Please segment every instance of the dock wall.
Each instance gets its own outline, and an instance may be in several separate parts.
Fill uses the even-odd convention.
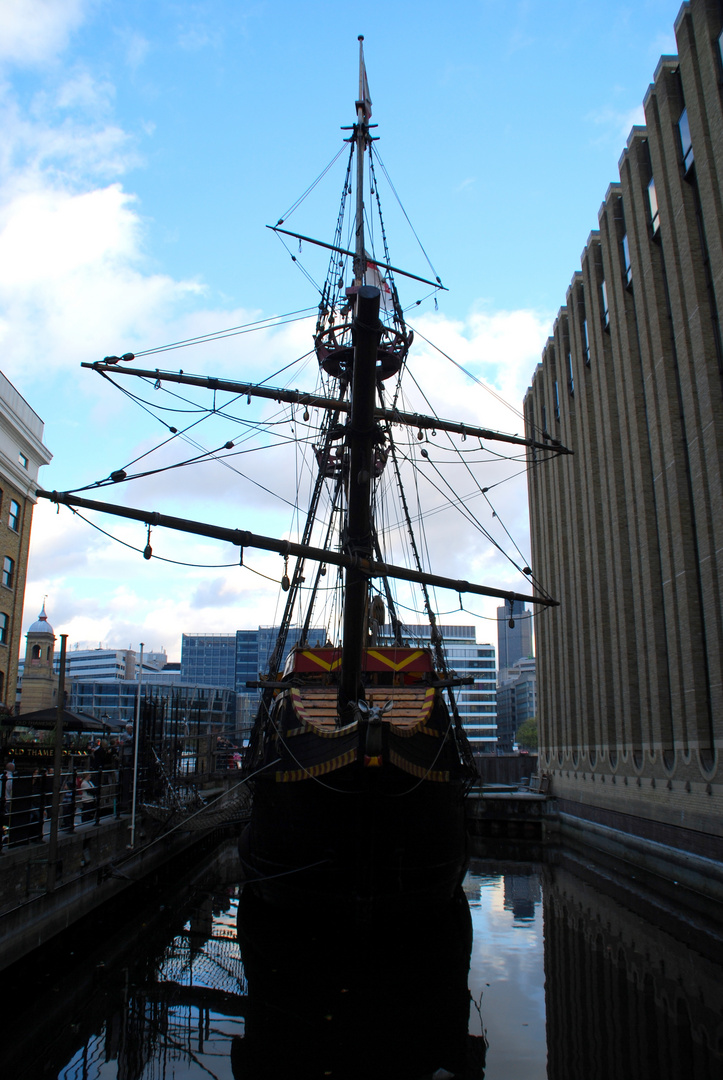
[[[172,860],[207,842],[209,833],[175,831],[150,842],[145,838],[146,824],[140,819],[138,830],[142,845],[135,852],[128,848],[129,818],[103,822],[98,828],[90,825],[59,841],[56,886],[48,890],[47,844],[32,844],[4,851],[0,860],[0,971],[5,969],[128,889],[161,875]]]

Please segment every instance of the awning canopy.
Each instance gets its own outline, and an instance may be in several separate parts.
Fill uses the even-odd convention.
[[[79,714],[64,708],[63,713],[63,732],[82,732],[111,733],[119,731],[125,724],[116,721],[112,722],[99,720],[87,714]],[[57,722],[57,708],[51,707],[22,714],[18,716],[11,715],[3,716],[2,721],[4,727],[28,727],[36,729],[54,729]]]

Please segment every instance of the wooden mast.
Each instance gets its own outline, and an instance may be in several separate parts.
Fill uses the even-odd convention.
[[[366,256],[364,244],[364,157],[368,136],[368,119],[371,114],[367,80],[363,52],[363,35],[359,35],[359,94],[356,103],[356,123],[354,135],[357,153],[356,172],[356,211],[355,234],[354,275],[354,286],[361,286],[364,282],[366,266]],[[367,115],[367,101],[369,105],[369,115]]]
[[[349,466],[346,526],[344,544],[345,550],[367,560],[373,555],[371,509],[372,465],[374,438],[375,374],[381,327],[379,323],[380,291],[364,284],[366,257],[364,242],[364,153],[367,145],[369,96],[363,53],[363,36],[359,35],[359,95],[356,103],[357,119],[355,134],[357,154],[356,214],[354,271],[355,311],[352,330],[354,348],[351,387],[351,411],[347,432],[349,448]],[[362,682],[362,662],[369,577],[356,564],[346,569],[342,635],[342,658],[339,693],[339,716],[346,720],[350,703],[364,697]]]
[[[365,560],[371,559],[373,552],[371,510],[372,466],[375,426],[374,422],[375,376],[378,343],[381,329],[378,318],[380,293],[374,286],[359,286],[353,327],[354,339],[354,357],[351,389],[352,405],[350,422],[347,429],[350,448],[346,531],[344,547],[347,552]],[[369,577],[356,559],[346,570],[343,617],[342,660],[339,697],[340,713],[345,711],[348,703],[364,697],[361,679]]]

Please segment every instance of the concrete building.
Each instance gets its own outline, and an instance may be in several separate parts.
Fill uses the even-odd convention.
[[[14,709],[18,669],[18,661],[22,639],[22,618],[31,524],[40,467],[50,461],[52,456],[42,442],[44,424],[12,384],[0,372],[0,560],[2,564],[0,575],[0,703]]]
[[[521,658],[527,659],[533,655],[532,636],[532,614],[526,607],[525,602],[515,603],[513,607],[508,599],[503,606],[497,608],[497,633],[498,637],[497,660],[499,671],[508,668]]]
[[[692,854],[723,858],[723,565],[723,355],[720,326],[723,298],[723,8],[712,0],[692,0],[681,7],[675,26],[679,55],[662,57],[644,100],[646,126],[633,128],[619,162],[619,181],[610,185],[589,239],[524,402],[527,432],[560,439],[574,454],[529,469],[533,570],[561,605],[536,616],[541,763],[566,821],[600,837],[631,833],[642,842],[661,841]]]
[[[496,684],[496,670],[495,649],[493,645],[476,643],[476,626],[439,625],[449,666],[459,676],[474,676],[474,685],[458,687],[455,691],[455,698],[461,719],[474,753],[495,753],[497,739]],[[409,644],[430,645],[430,626],[420,624],[408,625],[403,626],[403,640]],[[381,645],[394,633],[390,624],[381,628],[379,640]]]
[[[137,680],[140,656],[132,649],[105,649],[99,646],[95,649],[70,648],[66,653],[65,681],[81,679],[92,682],[105,682],[123,680]],[[44,606],[39,619],[28,631],[28,646],[25,659],[19,662],[16,701],[19,712],[28,712],[45,706],[30,703],[31,685],[37,685],[40,675],[37,659],[31,659],[31,636],[37,635],[43,625],[53,633],[46,616]],[[143,654],[143,679],[163,683],[174,683],[180,680],[180,671],[166,671],[167,658],[164,650]],[[60,667],[60,651],[55,649],[52,655],[52,674],[56,686]]]
[[[512,752],[516,741],[516,734],[520,726],[528,720],[537,716],[536,663],[534,657],[519,659],[508,668],[499,669],[496,694],[497,712],[497,749],[504,753]]]

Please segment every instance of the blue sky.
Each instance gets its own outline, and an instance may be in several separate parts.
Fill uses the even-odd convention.
[[[518,408],[610,182],[660,55],[676,51],[673,27],[679,4],[662,0],[562,3],[557,0],[392,2],[363,16],[356,6],[327,3],[103,0],[6,0],[0,7],[0,320],[1,368],[45,421],[45,442],[55,457],[39,478],[45,488],[67,489],[105,476],[158,437],[158,431],[79,363],[314,305],[316,294],[268,229],[336,154],[356,96],[357,35],[363,32],[379,154],[447,292],[418,309],[416,326]],[[76,643],[163,648],[178,659],[181,631],[227,632],[276,620],[276,590],[233,573],[193,571],[141,560],[64,513],[39,505],[35,512],[24,623],[32,622],[46,593],[51,623]],[[308,327],[295,326],[184,356],[184,369],[258,379],[309,347]],[[128,501],[226,524],[258,525],[238,518],[236,494],[205,474],[178,490],[151,486]],[[302,232],[328,238],[335,220],[341,176],[338,168],[288,223]],[[472,389],[462,381],[438,388],[443,416],[462,400],[480,424],[518,431],[519,418],[489,397],[466,401]],[[385,197],[393,262],[425,274],[428,268],[389,196]],[[499,496],[512,532],[527,549],[524,477]],[[196,541],[175,539],[173,550],[187,560],[212,564],[228,561]],[[493,560],[480,555],[474,568],[513,588]],[[139,528],[122,525],[113,532],[137,547]],[[494,623],[479,638],[495,640]]]

